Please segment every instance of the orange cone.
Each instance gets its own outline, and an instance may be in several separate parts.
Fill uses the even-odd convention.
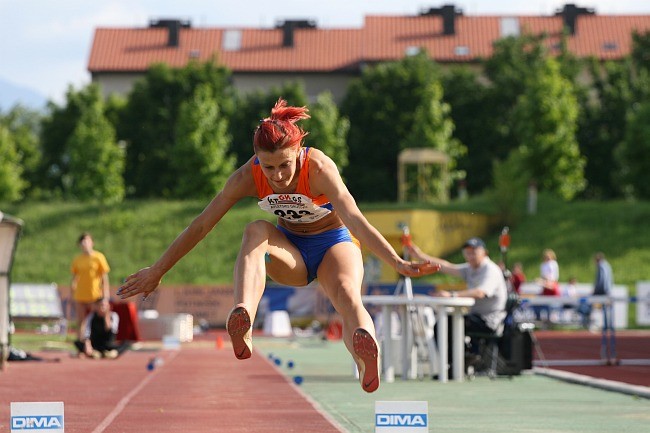
[[[216,348],[220,350],[221,349],[222,349],[224,345],[222,336],[221,335],[217,335],[216,340]]]

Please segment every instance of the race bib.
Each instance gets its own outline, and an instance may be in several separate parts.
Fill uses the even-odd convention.
[[[265,197],[257,203],[262,210],[269,212],[287,221],[294,223],[309,223],[320,220],[331,212],[329,209],[320,206],[313,203],[312,199],[304,195],[292,193],[293,194],[272,194]]]

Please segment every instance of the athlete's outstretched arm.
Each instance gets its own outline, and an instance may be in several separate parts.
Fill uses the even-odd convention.
[[[223,189],[212,200],[206,207],[177,237],[158,260],[154,264],[139,271],[127,277],[117,293],[120,298],[124,299],[142,293],[145,297],[156,289],[164,276],[177,262],[194,248],[215,226],[234,204],[243,197],[254,193],[254,186],[250,172],[250,165],[246,164],[231,175]]]
[[[318,192],[326,195],[344,223],[353,234],[378,257],[390,265],[399,273],[408,276],[421,276],[436,272],[440,269],[440,265],[427,262],[417,263],[405,261],[376,229],[367,220],[358,207],[355,201],[342,180],[335,164],[332,160],[321,152],[313,148],[315,154],[313,159],[318,163],[313,165],[316,171],[312,184]]]

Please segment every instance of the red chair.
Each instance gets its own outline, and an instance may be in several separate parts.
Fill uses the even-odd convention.
[[[140,334],[138,324],[137,308],[135,303],[131,302],[111,302],[111,308],[119,315],[119,325],[116,340],[121,341],[140,341]]]

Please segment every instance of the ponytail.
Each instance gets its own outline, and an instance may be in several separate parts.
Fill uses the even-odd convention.
[[[260,121],[260,125],[255,130],[253,141],[254,149],[272,152],[277,150],[295,146],[301,146],[304,138],[308,133],[295,124],[300,120],[310,118],[307,107],[301,107],[287,106],[286,100],[280,98],[272,108],[270,116]]]

